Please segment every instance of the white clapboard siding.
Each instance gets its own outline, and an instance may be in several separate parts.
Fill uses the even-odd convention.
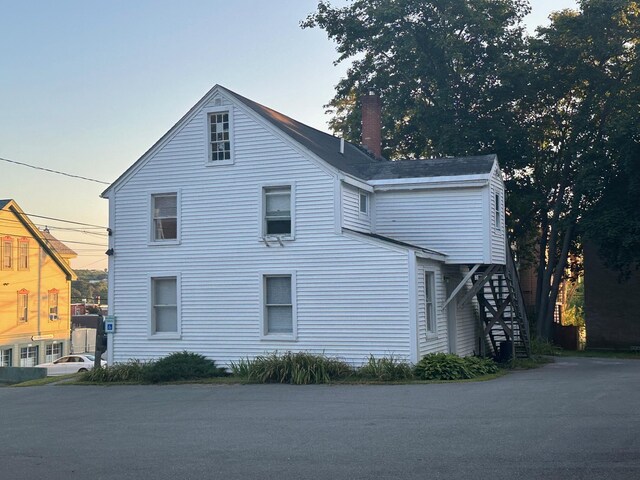
[[[456,299],[452,300],[456,309],[456,353],[461,356],[466,356],[478,353],[476,348],[477,336],[477,319],[475,311],[477,303],[474,297],[470,302],[463,306],[457,306]],[[468,271],[467,267],[457,266],[447,266],[444,273],[452,280],[452,284],[457,286],[464,276]],[[465,293],[472,287],[472,283],[470,279],[463,288],[457,295],[457,299],[464,297]]]
[[[376,233],[447,254],[447,263],[484,263],[484,248],[486,237],[483,220],[483,195],[482,187],[475,188],[457,188],[410,191],[376,191],[376,203],[374,227]]]
[[[504,184],[501,178],[500,170],[497,168],[491,177],[490,184],[490,201],[491,205],[490,214],[491,219],[490,224],[491,258],[491,263],[496,264],[506,264],[506,254],[505,215],[505,195]],[[499,198],[501,216],[499,225],[496,225],[495,204],[496,194]]]
[[[145,360],[184,350],[201,353],[223,364],[272,351],[301,350],[341,357],[354,364],[363,362],[369,354],[380,356],[393,354],[408,360],[410,351],[408,254],[403,249],[378,245],[336,233],[334,187],[336,178],[297,151],[239,106],[234,106],[234,165],[205,166],[206,142],[204,115],[196,113],[171,140],[109,195],[115,203],[113,230],[113,300],[110,312],[118,317],[113,342],[113,358],[117,363],[133,358]],[[261,338],[261,273],[296,273],[297,341],[274,341]],[[295,213],[295,241],[284,241],[284,248],[272,241],[269,248],[260,240],[261,187],[265,185],[281,185],[294,181]],[[180,275],[181,338],[174,340],[150,339],[148,335],[150,311],[149,276],[166,274]],[[181,240],[179,245],[149,245],[149,197],[153,192],[179,191]]]
[[[446,292],[441,263],[423,259],[418,259],[417,272],[417,299],[418,327],[417,331],[418,337],[418,356],[421,357],[429,353],[448,352],[447,323],[446,311],[442,311],[442,306],[446,300]],[[426,324],[425,278],[425,271],[430,271],[434,272],[435,290],[436,335],[427,335]]]
[[[368,233],[371,232],[371,193],[369,196],[368,214],[362,214],[360,211],[360,190],[354,186],[343,183],[341,184],[342,191],[343,227]]]

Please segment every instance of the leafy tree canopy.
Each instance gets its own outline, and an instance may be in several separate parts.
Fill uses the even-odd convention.
[[[497,153],[506,175],[511,228],[516,238],[521,256],[538,260],[538,334],[547,337],[560,282],[565,274],[570,253],[579,251],[581,239],[589,233],[611,264],[620,268],[638,260],[640,238],[637,205],[639,190],[638,160],[640,95],[639,90],[640,9],[637,0],[582,0],[578,9],[553,13],[549,27],[539,28],[534,36],[525,35],[522,19],[530,10],[525,0],[355,0],[344,8],[333,8],[324,0],[302,25],[321,28],[337,43],[338,61],[353,61],[346,78],[341,80],[328,107],[335,114],[330,127],[356,143],[360,135],[358,96],[372,89],[382,96],[384,152],[388,158],[425,158],[439,156]]]

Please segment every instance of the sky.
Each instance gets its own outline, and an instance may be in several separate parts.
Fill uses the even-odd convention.
[[[186,113],[213,85],[219,84],[321,130],[328,130],[323,106],[333,97],[334,87],[346,73],[349,64],[333,65],[337,57],[335,46],[320,29],[301,29],[299,23],[315,10],[318,0],[238,0],[234,1],[208,0],[111,0],[107,2],[94,0],[0,0],[0,158],[12,160],[107,182],[115,180]],[[49,227],[50,232],[78,253],[72,268],[106,269],[106,236],[108,201],[98,197],[107,185],[53,174],[0,160],[0,199],[13,198],[40,228]],[[529,32],[546,22],[551,11],[575,7],[575,0],[531,0],[532,12],[526,20]],[[342,6],[347,0],[333,0],[332,5]]]

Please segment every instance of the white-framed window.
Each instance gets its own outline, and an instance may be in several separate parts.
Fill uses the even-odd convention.
[[[363,216],[368,216],[369,214],[370,207],[369,203],[369,195],[368,193],[361,190],[359,192],[359,214]]]
[[[206,111],[208,154],[207,165],[219,165],[232,164],[234,160],[233,149],[233,112],[230,108],[217,107]]]
[[[25,289],[23,289],[17,292],[17,307],[18,309],[17,314],[18,318],[18,322],[23,323],[28,322],[29,300],[29,292]]]
[[[273,186],[263,187],[262,198],[263,196],[263,233],[263,237],[281,237],[291,239],[294,237],[294,221],[292,185],[287,185],[283,186]]]
[[[38,346],[28,346],[20,348],[20,367],[32,367],[38,364]]]
[[[425,319],[426,335],[429,337],[435,336],[437,333],[436,308],[435,303],[435,273],[430,271],[424,271],[424,297]]]
[[[178,214],[179,208],[179,197],[177,192],[163,193],[151,194],[151,243],[177,243],[179,239],[179,218]]]
[[[49,344],[45,345],[45,362],[52,362],[56,360],[62,356],[63,346],[62,342],[56,342]]]
[[[297,334],[296,309],[296,282],[294,273],[262,274],[263,329],[263,338],[272,339],[294,340]]]
[[[58,319],[58,302],[59,292],[56,288],[48,291],[48,300],[49,320],[53,321]]]
[[[502,225],[501,224],[501,202],[500,193],[495,193],[494,206],[495,223],[495,227],[497,230],[501,229]]]
[[[29,270],[29,238],[20,238],[18,244],[18,270]]]
[[[180,277],[174,274],[172,275],[160,275],[150,277],[150,293],[151,305],[150,336],[161,338],[175,338],[179,337],[180,331],[180,307],[179,303],[180,293]]]
[[[8,349],[4,349],[0,350],[0,367],[11,367],[12,365],[12,349],[10,348]]]
[[[2,270],[9,270],[13,269],[13,239],[8,236],[2,239]]]

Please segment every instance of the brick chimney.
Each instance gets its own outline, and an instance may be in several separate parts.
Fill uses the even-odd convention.
[[[381,157],[381,101],[378,95],[373,92],[369,92],[369,94],[361,97],[362,132],[361,143],[365,147],[377,158]]]

